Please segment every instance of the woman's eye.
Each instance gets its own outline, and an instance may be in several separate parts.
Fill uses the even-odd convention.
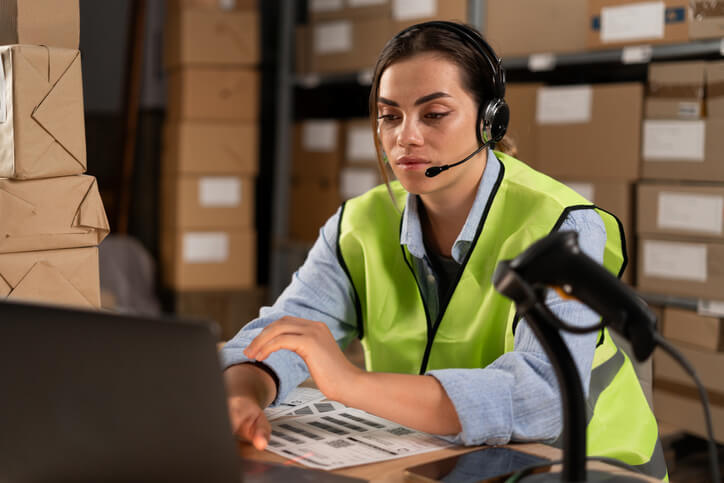
[[[429,119],[437,120],[441,119],[449,114],[450,113],[444,112],[432,112],[425,115]]]
[[[383,114],[379,116],[378,119],[385,121],[391,121],[399,119],[397,118],[399,117],[393,114]]]

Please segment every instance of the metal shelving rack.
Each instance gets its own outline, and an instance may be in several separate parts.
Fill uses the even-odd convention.
[[[358,83],[369,86],[371,76],[369,71],[348,74],[297,76],[293,73],[294,31],[297,8],[297,0],[281,0],[278,67],[275,170],[274,180],[271,261],[269,283],[269,297],[275,299],[289,282],[291,275],[305,255],[310,245],[291,242],[288,237],[288,212],[291,165],[290,147],[291,143],[291,124],[293,117],[294,91],[296,87],[315,87],[322,85]],[[546,71],[567,66],[581,66],[611,63],[640,64],[663,59],[667,60],[706,57],[724,55],[724,38],[678,44],[649,46],[634,46],[622,48],[578,53],[549,55],[545,58],[535,55],[505,59],[502,64],[509,71],[532,69]],[[483,31],[485,23],[485,0],[468,0],[468,22]],[[698,304],[695,299],[654,295],[645,295],[646,300],[652,303],[665,303],[681,307],[691,308]],[[537,67],[542,59],[542,68]]]

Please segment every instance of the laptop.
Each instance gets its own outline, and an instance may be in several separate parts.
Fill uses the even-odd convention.
[[[216,349],[218,339],[216,325],[208,322],[144,317],[31,304],[0,302],[0,481],[240,481],[242,462],[229,422],[221,370]],[[271,481],[279,476],[278,470],[289,476],[290,471],[319,474],[321,472],[286,466],[249,463],[248,481]],[[343,480],[340,476],[327,473],[322,479]]]

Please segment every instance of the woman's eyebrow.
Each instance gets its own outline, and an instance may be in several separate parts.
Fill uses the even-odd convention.
[[[420,97],[415,101],[414,105],[417,106],[436,99],[446,97],[451,97],[450,95],[444,92],[439,91]],[[399,104],[397,102],[380,96],[378,98],[378,102],[387,105],[395,107],[399,107]]]

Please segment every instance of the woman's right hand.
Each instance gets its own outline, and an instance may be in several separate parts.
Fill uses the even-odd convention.
[[[272,377],[264,370],[251,364],[242,363],[228,368],[224,371],[224,377],[227,394],[227,404],[233,433],[243,439],[252,443],[256,449],[261,450],[265,449],[270,437],[271,427],[263,411],[276,397],[276,384]]]
[[[251,442],[256,449],[261,451],[265,449],[269,440],[271,431],[271,427],[263,411],[263,409],[253,397],[243,396],[232,396],[227,400],[231,424],[233,433],[244,440]]]

